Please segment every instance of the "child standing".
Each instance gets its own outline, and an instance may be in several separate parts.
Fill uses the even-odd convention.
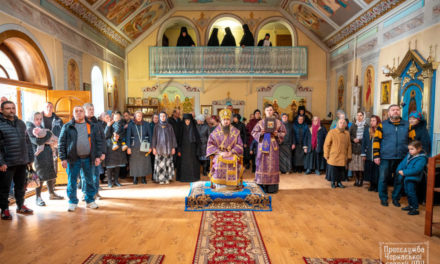
[[[421,181],[423,172],[427,162],[427,158],[426,154],[422,151],[423,147],[421,141],[412,141],[408,146],[409,153],[407,155],[401,162],[398,166],[396,170],[400,178],[403,178],[404,188],[408,198],[409,205],[401,210],[408,211],[409,215],[419,215],[418,206],[418,201],[416,191],[417,183]]]

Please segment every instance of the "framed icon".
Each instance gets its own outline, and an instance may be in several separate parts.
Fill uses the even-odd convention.
[[[381,100],[380,100],[382,105],[385,104],[390,104],[391,86],[391,80],[389,80],[381,83]]]
[[[142,106],[142,98],[138,97],[135,99],[135,105],[138,106]]]
[[[147,98],[143,98],[142,101],[142,105],[144,106],[148,106],[150,104],[150,100]]]
[[[151,98],[150,104],[153,106],[158,106],[159,104],[159,99],[157,98]]]
[[[127,100],[127,104],[130,105],[135,105],[135,98],[133,97],[128,97]]]
[[[201,113],[205,116],[211,116],[212,114],[212,105],[201,105]]]

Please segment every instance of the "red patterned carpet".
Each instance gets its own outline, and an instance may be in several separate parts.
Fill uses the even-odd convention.
[[[247,211],[204,211],[202,218],[193,263],[196,264],[257,264],[269,264],[270,260],[263,241],[253,212]]]
[[[370,259],[350,258],[310,258],[304,257],[304,260],[306,264],[380,264],[382,263],[378,260],[374,259]]]
[[[152,255],[144,254],[146,255],[126,254],[91,254],[82,264],[129,264],[133,263],[140,264],[161,264],[164,258],[164,255]]]

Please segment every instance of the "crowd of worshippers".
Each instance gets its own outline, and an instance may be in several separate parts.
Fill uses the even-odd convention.
[[[388,206],[387,185],[393,185],[392,204],[398,206],[404,188],[409,205],[403,208],[411,215],[418,214],[418,205],[424,170],[430,150],[430,139],[423,116],[415,111],[409,115],[409,122],[402,119],[400,105],[389,106],[389,118],[382,122],[378,116],[370,116],[368,123],[363,112],[358,112],[354,122],[349,122],[344,112],[339,110],[328,132],[316,115],[310,119],[302,105],[290,123],[288,113],[278,115],[271,104],[264,107],[264,118],[258,109],[251,114],[249,122],[233,111],[231,103],[217,116],[205,116],[187,112],[181,117],[180,109],[174,109],[170,117],[164,112],[153,115],[152,122],[146,122],[140,110],[132,115],[128,112],[104,112],[96,119],[93,104],[73,107],[73,119],[65,123],[55,114],[53,103],[47,102],[42,112],[34,112],[26,123],[17,117],[15,104],[2,97],[0,120],[0,197],[1,219],[11,220],[8,197],[12,191],[17,205],[16,212],[20,214],[32,214],[33,210],[24,205],[24,200],[28,171],[33,167],[40,180],[40,186],[36,188],[36,204],[41,207],[46,205],[41,195],[43,183],[47,185],[50,200],[65,199],[55,192],[58,157],[68,176],[67,191],[68,211],[75,211],[79,202],[76,191],[80,189],[87,208],[98,209],[96,199],[100,198],[100,183],[107,183],[109,188],[121,186],[118,178],[133,177],[133,184],[147,184],[147,176],[152,175],[153,183],[168,184],[172,181],[191,182],[200,180],[201,174],[210,177],[213,188],[231,185],[241,188],[243,184],[243,171],[248,169],[255,173],[255,181],[266,193],[277,193],[279,187],[280,173],[300,172],[320,174],[325,171],[332,188],[344,188],[343,181],[353,177],[355,186],[362,187],[364,179],[370,182],[369,191],[377,191],[383,206]]]
[[[225,27],[225,34],[221,42],[219,42],[218,35],[218,28],[214,28],[210,36],[208,41],[207,46],[237,46],[235,38],[232,33],[230,27]],[[188,47],[195,46],[195,43],[192,38],[188,33],[187,27],[181,27],[181,31],[177,41],[176,46],[184,47]],[[250,30],[248,25],[244,23],[243,28],[243,36],[239,43],[239,47],[249,47],[254,46],[255,43],[253,34]],[[257,45],[258,46],[270,47],[272,44],[270,40],[270,34],[266,33],[264,38],[260,40]],[[162,46],[169,46],[169,42],[168,38],[165,34],[162,41]]]

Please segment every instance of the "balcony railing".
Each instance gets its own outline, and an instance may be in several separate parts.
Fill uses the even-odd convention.
[[[149,51],[150,65],[150,76],[155,77],[167,77],[178,76],[182,77],[201,76],[277,76],[283,77],[307,75],[307,47],[247,47],[243,48],[239,47],[150,47]]]

